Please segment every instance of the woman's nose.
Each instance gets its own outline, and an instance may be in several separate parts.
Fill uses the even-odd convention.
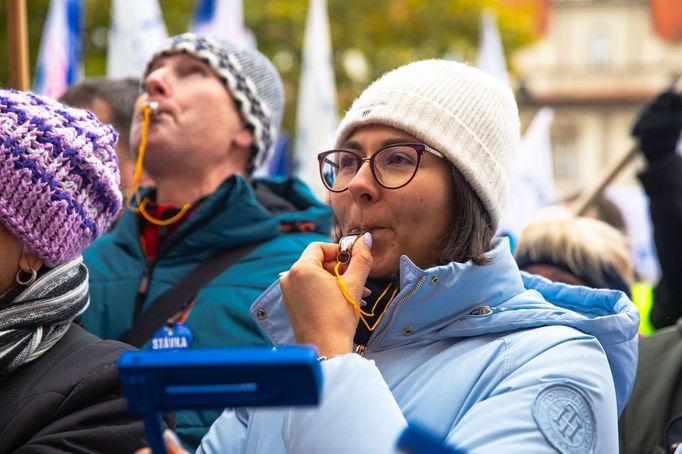
[[[356,202],[361,200],[368,201],[376,200],[379,196],[381,188],[375,179],[368,161],[362,161],[360,167],[357,172],[351,180],[348,186],[348,190]]]

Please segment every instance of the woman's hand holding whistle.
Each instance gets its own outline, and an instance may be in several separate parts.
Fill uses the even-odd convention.
[[[354,336],[360,316],[343,295],[334,272],[340,245],[319,242],[310,244],[287,274],[280,279],[283,302],[288,312],[297,343],[303,345],[313,345],[317,347],[320,355],[328,357],[352,352]],[[364,286],[372,265],[371,244],[371,233],[366,233],[356,241],[353,247],[351,260],[343,274],[343,280],[352,298],[359,303],[366,294]]]

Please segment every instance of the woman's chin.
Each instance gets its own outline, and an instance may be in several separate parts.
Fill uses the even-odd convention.
[[[400,270],[399,263],[399,259],[389,260],[379,260],[375,257],[373,265],[371,269],[368,277],[372,279],[383,280],[396,280],[399,276]]]

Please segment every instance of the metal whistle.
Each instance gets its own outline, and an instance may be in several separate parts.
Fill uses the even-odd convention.
[[[145,101],[143,104],[145,108],[147,108],[151,111],[150,114],[150,119],[154,121],[159,112],[159,103],[155,101]]]
[[[365,232],[361,231],[362,232],[354,232],[342,237],[339,241],[339,252],[337,256],[337,261],[343,264],[349,264],[352,254],[352,249],[355,243]]]

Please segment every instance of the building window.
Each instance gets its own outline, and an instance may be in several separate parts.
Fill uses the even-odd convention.
[[[605,34],[600,32],[593,37],[590,43],[589,65],[592,69],[601,70],[607,69],[609,67],[611,58],[611,39]]]
[[[563,130],[553,138],[553,144],[554,154],[553,158],[554,168],[554,175],[558,182],[573,182],[577,180],[578,176],[578,158],[575,131],[571,130]]]

